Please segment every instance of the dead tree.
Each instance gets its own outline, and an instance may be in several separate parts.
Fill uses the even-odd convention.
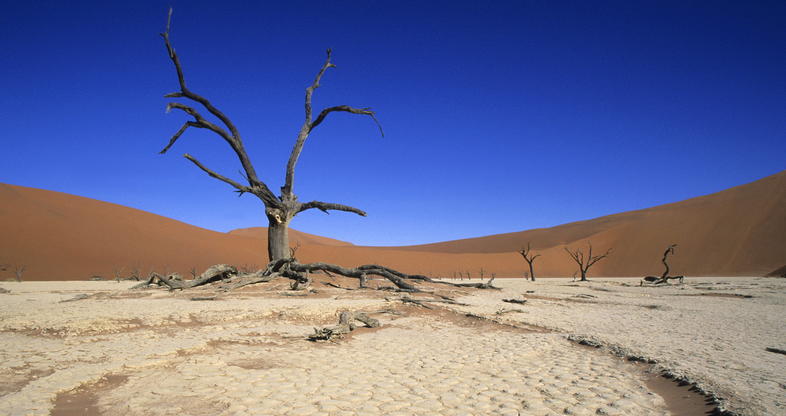
[[[531,281],[536,281],[535,277],[533,265],[535,258],[542,256],[539,254],[533,255],[531,251],[531,245],[528,241],[527,247],[522,249],[518,251],[529,265],[529,273]]]
[[[114,266],[113,271],[114,280],[118,282],[123,279],[122,275],[123,275],[125,268],[123,267],[115,267]]]
[[[670,276],[668,275],[670,268],[667,262],[667,257],[675,252],[674,248],[677,247],[677,244],[672,244],[663,252],[662,262],[664,265],[665,269],[661,277],[649,276],[644,277],[641,282],[641,286],[645,282],[656,284],[656,285],[661,284],[668,283],[669,280],[679,280],[681,284],[684,280],[684,276]]]
[[[593,248],[590,241],[588,243],[588,252],[585,254],[582,250],[578,249],[572,251],[566,247],[564,249],[577,264],[579,267],[579,271],[581,275],[580,281],[589,281],[586,277],[587,271],[596,263],[609,255],[612,251],[611,247],[603,255],[593,255]],[[575,279],[575,273],[574,275],[574,281]]]
[[[134,264],[130,266],[129,279],[130,280],[134,280],[139,281],[140,279],[140,275],[142,267],[139,263],[134,263]]]
[[[15,265],[14,266],[14,271],[15,277],[17,282],[21,282],[22,280],[23,275],[26,269],[26,265],[22,264],[17,264]]]
[[[285,170],[285,183],[280,189],[280,195],[275,195],[264,182],[260,180],[246,151],[238,129],[230,119],[207,99],[187,87],[181,63],[177,54],[170,42],[170,30],[172,10],[170,8],[165,32],[160,34],[164,40],[168,55],[174,65],[180,87],[179,91],[166,94],[166,98],[182,98],[200,105],[221,122],[215,123],[207,119],[194,107],[178,102],[168,102],[167,110],[179,110],[194,118],[185,122],[173,136],[161,153],[166,153],[189,127],[210,130],[229,145],[237,156],[243,169],[244,183],[237,182],[210,169],[188,153],[183,156],[210,176],[231,185],[241,195],[246,193],[254,195],[262,201],[268,221],[268,256],[270,261],[286,258],[289,254],[288,228],[291,221],[298,213],[312,209],[318,209],[326,213],[330,210],[343,211],[365,216],[365,212],[357,208],[341,204],[318,201],[300,203],[294,192],[295,168],[305,143],[311,133],[332,113],[343,112],[370,117],[377,125],[383,135],[381,126],[371,108],[357,108],[346,105],[341,105],[324,108],[314,119],[312,107],[312,97],[326,71],[336,66],[331,62],[331,50],[327,49],[327,57],[312,83],[305,89],[305,119],[298,133]]]

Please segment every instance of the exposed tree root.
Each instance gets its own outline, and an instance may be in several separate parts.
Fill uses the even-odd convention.
[[[434,309],[427,303],[445,303],[455,305],[464,306],[468,306],[467,304],[461,303],[449,298],[437,299],[416,299],[408,297],[404,297],[399,299],[401,301],[405,303],[410,303],[418,305],[423,307],[427,309]]]
[[[147,280],[131,288],[134,289],[146,288],[152,285],[164,286],[171,290],[193,288],[218,281],[231,281],[231,283],[221,287],[222,290],[229,291],[253,284],[268,282],[276,278],[281,277],[292,280],[290,288],[294,290],[304,289],[310,285],[312,281],[308,274],[322,272],[330,276],[334,274],[359,279],[359,288],[366,288],[369,275],[381,276],[392,283],[396,288],[378,288],[382,290],[394,290],[400,292],[422,292],[411,281],[426,282],[458,287],[501,290],[492,285],[493,277],[484,283],[457,283],[438,281],[422,275],[410,275],[379,265],[363,265],[356,268],[349,268],[322,262],[302,264],[292,257],[271,262],[265,268],[254,273],[239,274],[235,267],[224,264],[212,266],[196,279],[189,281],[183,281],[171,276],[165,277],[155,273],[151,273]],[[442,297],[453,302],[450,298]]]
[[[210,267],[197,278],[189,281],[184,281],[179,278],[179,275],[170,275],[166,277],[154,272],[152,272],[146,281],[132,287],[131,289],[138,289],[145,288],[152,284],[168,287],[170,290],[191,288],[214,282],[220,280],[225,280],[238,273],[237,269],[233,266],[224,264],[219,264]]]
[[[308,337],[308,340],[313,341],[327,341],[335,338],[339,338],[351,332],[357,327],[354,321],[361,321],[366,327],[373,328],[379,327],[380,323],[377,319],[371,318],[364,313],[360,312],[354,312],[345,311],[340,313],[338,325],[319,329],[314,328],[314,333]]]

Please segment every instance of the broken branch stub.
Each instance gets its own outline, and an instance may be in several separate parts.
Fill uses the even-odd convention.
[[[342,311],[339,316],[339,321],[338,325],[319,329],[314,328],[314,333],[307,337],[309,341],[327,341],[335,338],[339,338],[351,332],[357,327],[353,321],[359,321],[369,328],[375,328],[380,326],[379,321],[366,315],[365,313],[359,312]]]

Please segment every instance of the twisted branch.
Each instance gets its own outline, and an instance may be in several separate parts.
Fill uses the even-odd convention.
[[[332,210],[350,212],[355,213],[361,216],[367,216],[366,212],[357,208],[345,205],[334,203],[329,203],[317,201],[312,201],[305,203],[301,204],[297,211],[297,213],[316,208],[328,214],[329,214],[328,210]]]

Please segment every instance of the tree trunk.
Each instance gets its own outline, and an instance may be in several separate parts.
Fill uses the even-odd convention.
[[[583,269],[581,269],[581,277],[580,281],[587,281],[586,274],[587,270]]]
[[[531,281],[535,281],[534,269],[533,266],[532,262],[529,262],[530,275]]]
[[[271,262],[276,260],[289,258],[289,250],[288,227],[289,221],[284,221],[282,222],[275,218],[269,218],[268,237],[268,255]]]

